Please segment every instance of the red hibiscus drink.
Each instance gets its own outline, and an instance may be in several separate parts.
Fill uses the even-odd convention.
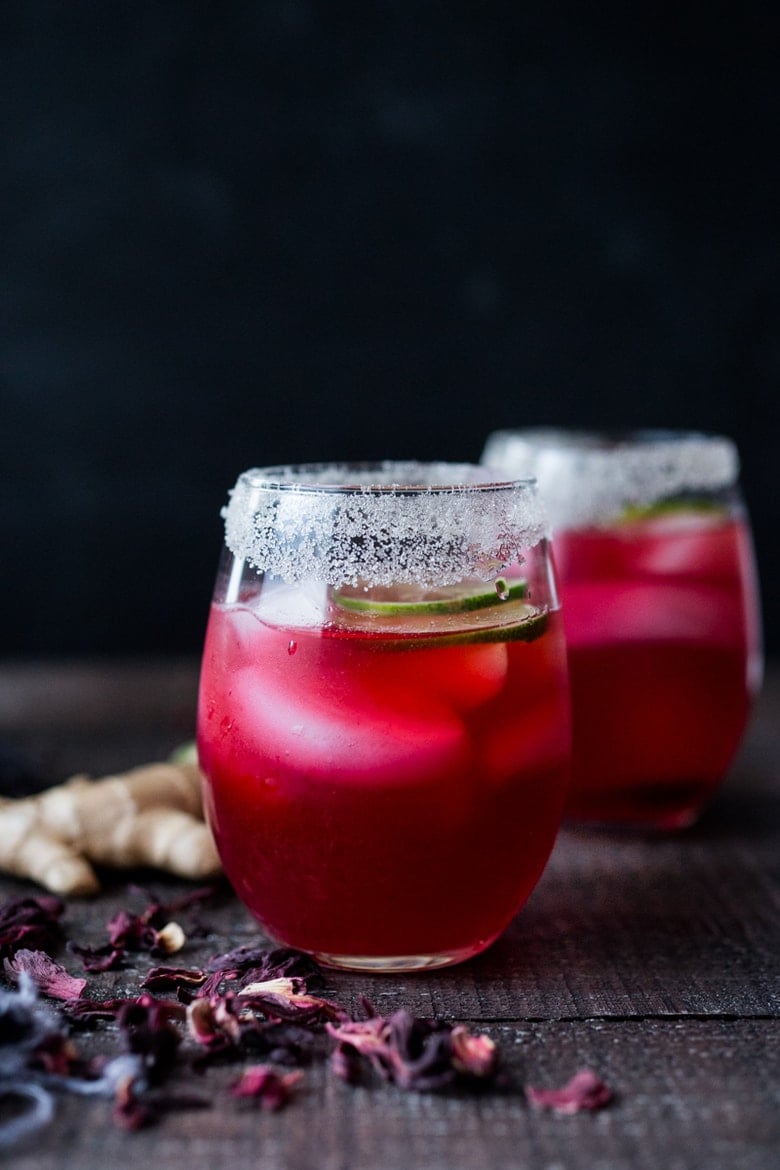
[[[333,965],[370,970],[408,970],[452,964],[482,951],[500,934],[529,897],[551,852],[564,805],[570,765],[569,697],[563,634],[542,511],[531,482],[496,482],[469,465],[384,464],[376,466],[275,468],[240,476],[226,512],[226,545],[209,620],[202,666],[198,736],[208,815],[228,878],[270,936]]]
[[[639,433],[620,438],[544,431],[497,432],[488,442],[484,462],[537,473],[550,508],[568,646],[573,718],[573,777],[566,815],[570,819],[674,829],[693,823],[723,781],[742,739],[761,672],[758,598],[750,528],[737,488],[738,462],[734,444],[722,437],[663,432]]]

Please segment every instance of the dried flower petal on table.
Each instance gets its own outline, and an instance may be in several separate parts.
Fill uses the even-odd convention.
[[[207,965],[208,971],[225,979],[240,979],[244,982],[259,982],[280,977],[297,977],[306,981],[307,988],[315,981],[322,982],[322,972],[315,960],[300,952],[284,947],[269,949],[243,946],[213,957]]]
[[[178,922],[172,921],[171,916],[185,910],[197,908],[214,897],[220,891],[217,885],[202,887],[168,903],[162,902],[149,892],[138,887],[132,887],[132,891],[147,897],[147,905],[142,911],[135,913],[122,909],[107,922],[109,945],[120,956],[126,951],[145,951],[153,955],[168,955],[180,950],[187,941],[187,934]],[[103,958],[110,962],[112,952],[103,947],[90,951],[90,957]],[[204,927],[199,924],[190,932],[199,935],[204,934]]]
[[[167,1005],[149,996],[141,996],[135,1001],[127,1004],[118,1012],[117,1021],[121,1032],[125,1039],[128,1051],[142,1057],[145,1072],[150,1084],[158,1084],[172,1071],[181,1039],[180,1033],[171,1025],[171,1011]]]
[[[81,1027],[92,1025],[102,1022],[119,1022],[120,1016],[132,1007],[153,1002],[157,1011],[164,1013],[167,1020],[182,1022],[185,1016],[185,1007],[177,1001],[154,999],[145,995],[101,1000],[85,998],[63,1002],[61,1006],[62,1011],[69,1021]]]
[[[260,1053],[279,1064],[294,1065],[309,1063],[315,1047],[315,1029],[310,1022],[305,1025],[272,1019],[259,1018],[251,1003],[246,1003],[230,992],[224,996],[196,997],[187,1005],[187,1023],[189,1035],[202,1046],[202,1053],[193,1064],[201,1071],[212,1061],[227,1058],[237,1058],[248,1052]]]
[[[72,977],[65,969],[42,951],[20,948],[11,959],[4,959],[4,969],[7,976],[12,982],[18,982],[21,973],[25,972],[33,981],[40,992],[52,998],[68,1001],[80,998],[86,987],[87,979]]]
[[[138,1091],[136,1077],[129,1076],[117,1086],[112,1114],[112,1118],[117,1125],[126,1130],[135,1132],[157,1121],[157,1113],[143,1100]]]
[[[204,970],[158,966],[149,971],[142,982],[142,987],[151,992],[168,991],[173,990],[182,1001],[189,1002],[206,981],[207,976]]]
[[[322,970],[313,959],[289,948],[264,949],[251,947],[239,947],[229,952],[212,957],[205,968],[208,972],[196,993],[198,998],[215,1000],[228,984],[237,984],[244,1014],[251,1009],[274,1019],[310,1023],[344,1017],[344,1012],[335,1003],[310,995],[310,984],[322,982]],[[184,973],[177,989],[181,993],[188,979],[194,983],[201,978],[201,972]],[[174,972],[173,968],[159,968],[159,978],[164,980],[166,971]]]
[[[344,1019],[346,1014],[337,1004],[319,997],[313,996],[305,990],[305,981],[299,977],[294,978],[279,977],[243,985],[238,994],[244,1006],[261,1011],[270,1018],[309,1024],[330,1020]]]
[[[160,921],[160,907],[153,906],[140,914],[134,915],[122,910],[109,921],[108,928],[110,942],[115,947],[135,951],[147,951],[152,954],[170,954],[181,949],[187,939],[180,924],[170,921]]]
[[[68,951],[81,959],[84,969],[91,973],[100,973],[115,969],[121,966],[125,953],[124,946],[117,947],[110,943],[104,945],[100,947],[86,946],[81,946],[70,941],[67,946]]]
[[[581,1111],[594,1111],[602,1108],[609,1104],[613,1098],[612,1090],[590,1069],[583,1069],[576,1073],[567,1084],[558,1089],[547,1089],[526,1085],[525,1094],[530,1104],[536,1108],[550,1109],[563,1114],[574,1114]]]
[[[132,1078],[118,1084],[114,1096],[114,1108],[111,1116],[115,1124],[128,1131],[135,1131],[157,1123],[163,1116],[177,1110],[205,1109],[214,1104],[211,1097],[186,1094],[163,1093],[146,1090],[142,1083]]]
[[[404,1008],[387,1017],[374,1014],[367,1019],[326,1025],[328,1033],[338,1042],[331,1059],[333,1072],[353,1084],[360,1076],[360,1057],[364,1058],[382,1078],[403,1088],[423,1091],[441,1089],[459,1083],[487,1082],[493,1078],[497,1064],[495,1047],[487,1037],[473,1035],[460,1025],[453,1044],[454,1027],[442,1021],[414,1017]]]
[[[237,1097],[248,1097],[258,1099],[263,1108],[270,1111],[275,1111],[286,1105],[290,1100],[294,1087],[301,1081],[303,1074],[299,1071],[281,1074],[266,1065],[254,1065],[245,1069],[240,1076],[231,1086],[231,1094]]]
[[[496,1070],[497,1058],[497,1049],[494,1041],[484,1034],[475,1035],[462,1025],[455,1025],[452,1029],[450,1037],[453,1064],[458,1071],[477,1078],[491,1077]]]
[[[243,1060],[249,1054],[296,1070],[282,1074],[267,1064],[251,1064],[230,1088],[233,1096],[255,1098],[263,1109],[279,1109],[302,1077],[300,1066],[317,1054],[325,1057],[330,1036],[332,1073],[351,1083],[359,1082],[366,1067],[400,1089],[423,1091],[501,1084],[495,1043],[485,1034],[472,1033],[465,1025],[416,1017],[403,1008],[384,1018],[364,999],[365,1019],[354,1019],[335,1002],[312,994],[311,985],[325,981],[317,962],[289,948],[239,947],[213,958],[202,968],[159,966],[148,971],[141,995],[101,1001],[85,997],[86,979],[73,977],[45,952],[60,941],[63,904],[56,898],[20,899],[0,908],[0,935],[6,976],[20,984],[18,994],[0,992],[0,1096],[7,1095],[8,1068],[26,1091],[29,1082],[27,1125],[38,1124],[49,1106],[39,1097],[36,1077],[49,1077],[44,1086],[113,1099],[113,1120],[126,1129],[139,1129],[174,1108],[205,1107],[207,1098],[177,1097],[161,1087],[177,1064],[182,1039],[194,1040],[200,1052],[190,1065],[200,1072],[214,1060]],[[186,941],[183,928],[168,929],[173,914],[213,894],[212,887],[166,905],[151,896],[141,913],[119,912],[108,923],[110,941],[103,947],[68,946],[88,970],[105,971],[120,963],[129,949],[153,954],[165,948],[166,934],[175,934],[174,946]],[[530,1104],[567,1113],[601,1108],[613,1097],[608,1087],[587,1068],[560,1089],[525,1088]],[[99,1021],[114,1021],[126,1050],[112,1058],[81,1059],[61,1020],[82,1026]],[[57,1018],[38,1001],[38,990],[61,1001]],[[7,1036],[24,1036],[8,1065]],[[10,1023],[9,1009],[33,1024]],[[163,999],[154,994],[174,989],[177,999]],[[31,938],[42,940],[39,950],[28,946]]]
[[[92,1025],[100,1022],[115,1021],[119,1013],[129,1002],[127,998],[119,998],[103,1000],[98,1000],[86,998],[64,1003],[62,1009],[69,1020],[78,1025]]]
[[[0,908],[0,958],[9,957],[20,947],[44,950],[49,953],[59,944],[61,937],[60,919],[65,909],[63,902],[58,897],[44,895],[37,897],[29,897],[7,900]]]
[[[74,1044],[67,1034],[63,1031],[51,1031],[36,1045],[34,1057],[30,1062],[30,1066],[56,1077],[75,1075],[87,1076],[90,1072],[89,1062],[83,1060],[79,1055]]]
[[[189,1034],[211,1054],[222,1054],[231,1049],[237,1048],[241,1038],[241,1027],[235,1005],[234,996],[197,997],[187,1006],[186,1015]]]
[[[277,1064],[288,1066],[298,1066],[309,1063],[313,1057],[317,1048],[315,1031],[310,1027],[288,1022],[255,1020],[250,1026],[244,1019],[242,1025],[242,1045],[244,1049],[258,1053]]]

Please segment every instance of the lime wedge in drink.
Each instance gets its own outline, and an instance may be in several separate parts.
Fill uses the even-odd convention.
[[[339,628],[377,634],[377,647],[392,649],[422,649],[490,642],[531,641],[542,634],[547,624],[547,614],[524,600],[527,596],[527,582],[519,580],[510,583],[501,578],[494,588],[464,592],[462,585],[420,595],[420,591],[397,589],[367,593],[332,591],[330,598],[334,608],[340,611]]]
[[[632,504],[625,507],[616,520],[620,523],[630,523],[657,519],[692,516],[703,516],[716,517],[725,516],[729,510],[720,502],[706,497],[692,497],[678,496],[656,501],[650,504]]]
[[[527,594],[527,582],[519,580],[509,584],[501,578],[494,588],[473,593],[464,593],[462,589],[438,590],[423,597],[406,598],[397,590],[392,599],[333,591],[331,601],[339,607],[353,612],[380,617],[401,617],[418,615],[457,614],[491,607],[524,598]]]
[[[426,649],[479,643],[524,641],[531,642],[543,634],[548,624],[548,614],[529,605],[522,608],[526,611],[524,616],[511,624],[461,629],[436,634],[410,635],[406,638],[399,638],[393,642],[393,648],[397,650],[402,643],[410,649]]]

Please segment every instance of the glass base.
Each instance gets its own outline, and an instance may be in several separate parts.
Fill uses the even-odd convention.
[[[312,957],[324,967],[368,973],[400,973],[440,969],[466,961],[485,950],[494,940],[490,939],[479,942],[473,946],[441,953],[394,956],[365,956],[337,955],[321,952],[312,952]]]

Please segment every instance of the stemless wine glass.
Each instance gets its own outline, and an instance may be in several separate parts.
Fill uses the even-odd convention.
[[[561,818],[570,765],[570,722],[565,647],[542,509],[531,482],[497,482],[476,465],[389,463],[373,465],[311,465],[250,470],[240,476],[225,509],[225,544],[207,630],[199,696],[198,741],[207,813],[225,869],[238,895],[273,939],[314,955],[326,965],[365,970],[408,970],[449,965],[480,952],[498,936],[527,899],[548,859]]]
[[[750,528],[738,486],[739,462],[735,444],[724,436],[674,431],[631,432],[623,435],[544,429],[494,431],[488,438],[481,461],[507,474],[536,475],[550,515],[568,646],[573,718],[572,786],[565,816],[572,819],[673,829],[693,824],[721,782],[740,743],[761,677],[759,602]]]

